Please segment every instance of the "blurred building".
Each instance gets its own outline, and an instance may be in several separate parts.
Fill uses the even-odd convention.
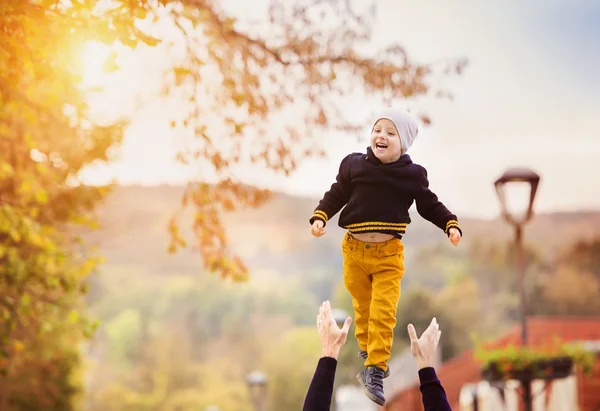
[[[543,381],[534,381],[532,388],[534,395],[533,411],[600,411],[600,335],[600,317],[529,317],[528,322],[528,345],[532,347],[539,346],[555,336],[566,342],[581,342],[589,349],[597,353],[595,367],[592,375],[584,376],[580,371],[567,378],[553,381],[547,384]],[[472,352],[468,351],[457,357],[448,361],[436,369],[446,392],[453,410],[458,411],[520,411],[517,390],[518,382],[510,381],[500,389],[482,380],[480,366],[474,358]],[[401,384],[393,391],[386,390],[387,405],[382,409],[388,411],[423,411],[418,381],[409,386]],[[516,326],[507,334],[495,342],[499,345],[518,344],[520,340],[520,326]],[[474,399],[478,399],[475,407]]]

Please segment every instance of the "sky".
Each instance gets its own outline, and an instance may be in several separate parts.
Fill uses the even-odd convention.
[[[488,218],[498,215],[498,202],[492,184],[507,167],[520,166],[532,168],[542,176],[536,200],[536,211],[574,211],[600,208],[600,82],[597,77],[600,72],[600,2],[593,0],[543,0],[488,2],[457,0],[450,2],[439,0],[378,0],[372,47],[381,48],[391,43],[401,43],[412,60],[423,63],[449,58],[465,57],[470,61],[462,77],[444,82],[454,95],[454,101],[428,99],[418,106],[432,117],[433,125],[423,128],[409,152],[414,161],[427,167],[431,188],[452,211],[459,215]],[[156,102],[135,113],[123,143],[117,151],[117,160],[111,164],[91,167],[82,174],[88,183],[101,183],[113,178],[124,184],[143,184],[180,183],[191,177],[189,171],[176,164],[174,158],[177,147],[169,127],[169,102]],[[291,177],[280,178],[256,169],[243,172],[247,182],[292,194],[320,198],[334,180],[341,159],[352,151],[364,151],[368,143],[368,131],[363,139],[335,134],[319,136],[327,152],[327,159],[305,161]],[[159,82],[159,69],[165,58],[147,49],[122,61],[122,82],[118,85],[121,95],[124,87],[131,90],[148,89]],[[251,8],[233,0],[225,0],[224,7],[240,16],[259,16],[264,10],[265,0],[253,0]],[[373,110],[362,101],[349,99],[340,102],[359,113]],[[95,59],[103,54],[93,50],[87,56],[90,72],[97,65]],[[106,112],[106,101],[95,108],[99,113]],[[114,109],[117,98],[114,93],[109,102]]]

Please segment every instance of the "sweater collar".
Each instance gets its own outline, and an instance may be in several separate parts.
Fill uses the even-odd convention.
[[[407,165],[413,162],[408,154],[404,154],[397,160],[391,163],[382,163],[372,151],[371,147],[367,147],[367,153],[365,157],[367,161],[368,161],[372,164],[377,166],[382,165],[388,167],[394,167]]]

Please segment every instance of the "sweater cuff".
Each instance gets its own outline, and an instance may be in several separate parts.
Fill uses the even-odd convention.
[[[418,371],[420,382],[421,385],[432,382],[438,380],[437,375],[434,368],[432,367],[425,367],[427,368],[423,368]]]
[[[311,225],[313,224],[315,220],[319,220],[323,221],[324,225],[325,226],[329,218],[326,212],[325,212],[321,210],[315,210],[310,220],[309,221]]]
[[[449,232],[451,228],[455,228],[458,230],[462,237],[463,234],[461,229],[457,220],[453,219],[451,220],[449,220],[446,224],[445,231],[444,229],[445,234],[449,236]]]
[[[317,368],[333,371],[335,371],[337,366],[337,360],[331,357],[321,357],[318,363]]]

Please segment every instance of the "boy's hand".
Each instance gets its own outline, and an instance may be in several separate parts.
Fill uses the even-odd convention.
[[[454,246],[457,246],[459,243],[461,239],[461,235],[459,230],[455,228],[450,228],[449,233],[449,238],[451,242]]]
[[[311,227],[311,231],[312,235],[316,237],[320,237],[326,233],[326,229],[324,227],[324,222],[321,220],[316,219],[313,223]]]

